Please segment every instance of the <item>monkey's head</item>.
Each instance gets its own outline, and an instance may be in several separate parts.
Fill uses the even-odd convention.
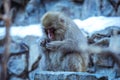
[[[46,15],[45,13],[41,19],[41,22],[43,26],[43,28],[45,31],[45,32],[50,40],[58,40],[58,36],[59,36],[59,40],[63,39],[61,38],[64,37],[64,34],[66,30],[66,21],[64,17],[65,17],[62,13],[58,12],[47,12]]]

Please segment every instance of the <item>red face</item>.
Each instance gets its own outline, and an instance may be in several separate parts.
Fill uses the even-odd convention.
[[[52,40],[56,39],[55,38],[55,34],[54,36],[55,29],[51,28],[49,29],[47,29],[45,30],[49,39]]]

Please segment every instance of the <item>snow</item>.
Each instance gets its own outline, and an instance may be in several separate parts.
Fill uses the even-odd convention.
[[[100,16],[98,17],[92,17],[82,21],[79,19],[75,19],[73,20],[77,25],[79,28],[84,30],[85,31],[89,34],[91,34],[95,32],[96,31],[102,30],[108,27],[113,26],[119,26],[120,28],[120,17],[108,17]]]
[[[34,25],[22,26],[12,26],[10,30],[10,35],[13,36],[18,36],[22,38],[23,38],[28,35],[31,35],[41,37],[42,35],[42,29],[40,24],[32,24]],[[5,34],[5,27],[1,27],[3,28],[0,28],[0,36],[4,36]]]
[[[72,20],[77,24],[77,26],[81,29],[82,29],[89,34],[92,34],[93,32],[101,30],[107,28],[105,27],[114,26],[119,26],[120,28],[120,17],[109,17],[100,16],[96,17],[91,17],[87,19],[82,21],[83,20],[77,19]],[[40,37],[42,36],[42,32],[41,25],[39,24],[32,24],[34,25],[22,26],[12,26],[10,32],[11,32],[11,36],[18,36],[23,38],[24,37],[28,35],[31,35]],[[0,30],[0,36],[6,35],[5,34],[5,27],[1,27]]]

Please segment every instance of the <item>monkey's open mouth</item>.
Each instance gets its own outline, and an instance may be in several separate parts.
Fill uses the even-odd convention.
[[[47,30],[48,34],[48,38],[51,40],[53,40],[55,37],[53,31],[50,29]]]

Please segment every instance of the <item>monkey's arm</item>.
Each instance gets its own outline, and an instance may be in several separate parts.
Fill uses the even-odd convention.
[[[58,49],[62,51],[78,51],[79,50],[78,45],[78,43],[73,40],[69,39],[61,41],[52,41],[46,44],[46,48],[52,50],[58,50]]]

